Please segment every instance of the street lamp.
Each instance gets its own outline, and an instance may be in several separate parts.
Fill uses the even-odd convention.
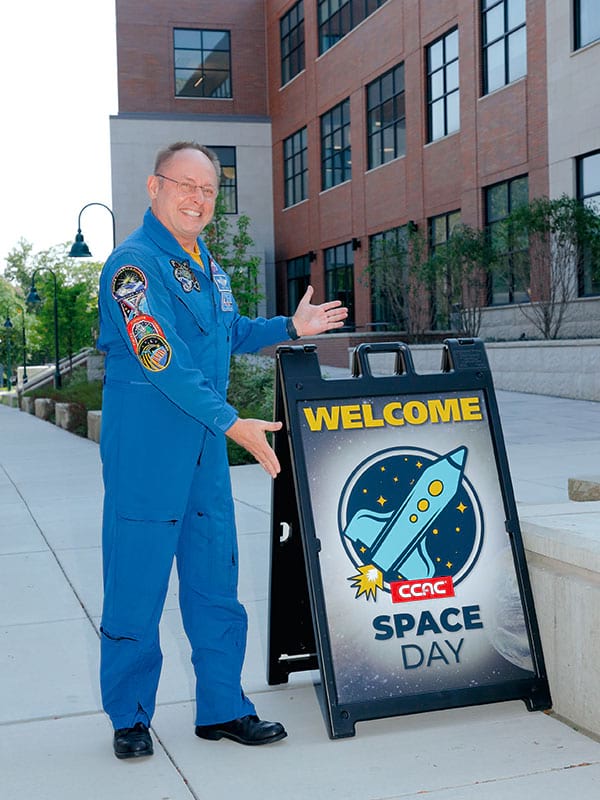
[[[22,338],[23,360],[23,385],[28,382],[27,368],[26,364],[27,360],[26,347],[25,317],[25,310],[21,306],[17,306],[17,311],[21,314],[22,322]]]
[[[6,333],[7,351],[7,370],[6,385],[8,390],[11,390],[12,386],[12,382],[11,377],[12,373],[11,354],[11,340],[10,331],[13,327],[12,321],[10,319],[8,308],[7,309],[7,315],[3,326],[7,329]]]
[[[32,276],[31,285],[29,293],[26,302],[30,305],[34,306],[40,303],[41,299],[35,287],[35,276],[39,271],[44,270],[50,272],[53,278],[54,288],[54,333],[55,355],[55,364],[54,385],[56,389],[60,389],[62,385],[59,362],[59,348],[58,323],[57,279],[53,270],[47,267],[40,267],[35,270]]]
[[[115,222],[114,212],[105,204],[97,202],[92,202],[85,205],[79,212],[77,226],[78,228],[75,240],[69,252],[69,257],[80,258],[91,257],[92,255],[87,244],[84,240],[83,234],[81,232],[81,216],[84,210],[91,206],[100,206],[108,210],[111,215],[112,221],[113,249],[116,245]]]

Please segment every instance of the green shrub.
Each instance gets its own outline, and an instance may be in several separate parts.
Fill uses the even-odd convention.
[[[268,420],[273,420],[274,402],[274,362],[271,358],[244,355],[232,357],[228,401],[238,412],[242,418],[256,418]],[[255,459],[243,448],[228,438],[228,449],[229,461],[232,466],[244,464],[255,463]]]

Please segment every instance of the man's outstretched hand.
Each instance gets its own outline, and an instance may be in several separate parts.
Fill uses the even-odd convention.
[[[226,431],[226,435],[253,455],[258,462],[271,477],[275,478],[281,469],[278,459],[266,438],[266,433],[281,430],[282,422],[271,422],[263,420],[250,418],[238,418],[234,424]]]
[[[292,318],[295,329],[299,336],[311,336],[342,327],[348,314],[348,309],[342,305],[340,300],[329,301],[318,305],[310,304],[315,290],[310,285],[300,301]]]

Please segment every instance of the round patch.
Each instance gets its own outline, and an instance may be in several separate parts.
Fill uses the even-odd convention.
[[[143,337],[152,334],[156,334],[164,338],[164,333],[158,322],[152,317],[145,314],[141,314],[130,320],[127,324],[127,331],[131,342],[134,349],[137,350],[138,344]]]
[[[145,336],[138,342],[137,349],[138,356],[143,366],[150,371],[158,372],[164,369],[169,365],[171,357],[171,348],[164,336],[157,334],[150,334]]]
[[[121,301],[132,295],[141,293],[146,291],[147,285],[147,280],[145,275],[142,270],[132,265],[127,265],[120,268],[115,274],[113,278],[111,288],[112,294],[115,300]]]

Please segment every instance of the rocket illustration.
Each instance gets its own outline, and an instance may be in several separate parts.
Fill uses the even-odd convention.
[[[381,513],[364,509],[357,511],[349,522],[344,532],[363,556],[363,563],[373,565],[384,575],[388,574],[409,579],[432,577],[435,571],[435,566],[426,549],[424,539],[431,525],[453,499],[462,481],[467,453],[467,447],[459,447],[434,461],[425,469],[399,508],[389,513]]]

